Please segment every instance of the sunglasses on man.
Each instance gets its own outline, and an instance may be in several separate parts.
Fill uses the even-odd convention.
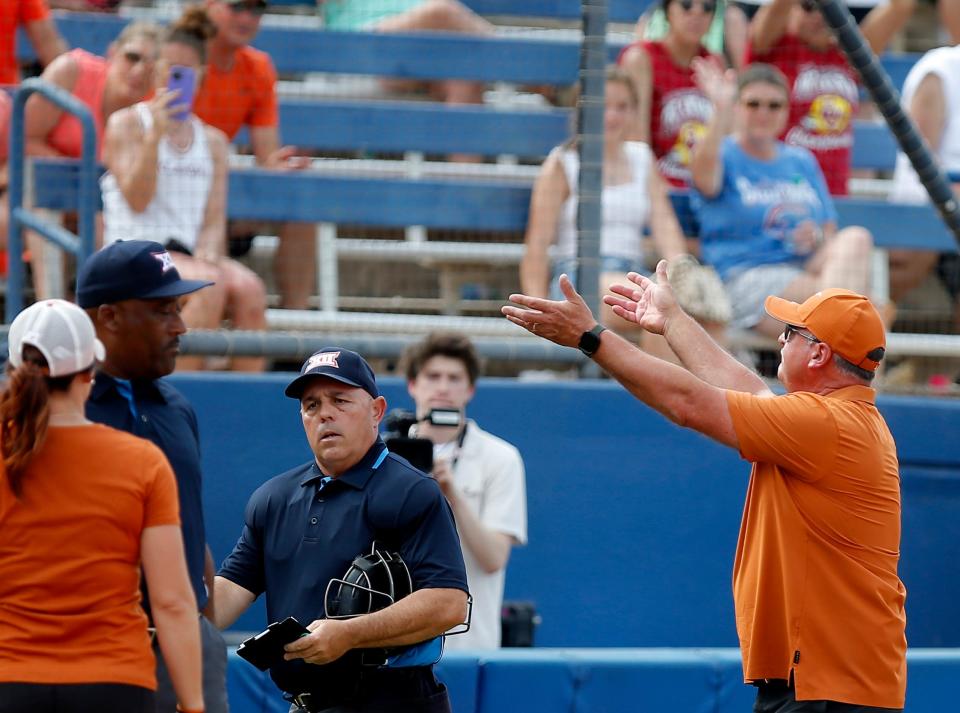
[[[820,343],[820,340],[799,330],[802,328],[788,324],[784,325],[783,338],[785,343],[790,340],[791,335],[795,334],[812,343]]]

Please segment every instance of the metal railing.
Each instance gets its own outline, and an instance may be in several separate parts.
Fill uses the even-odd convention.
[[[9,262],[5,311],[5,322],[9,324],[23,307],[24,276],[25,272],[22,257],[24,244],[23,235],[24,227],[32,230],[64,250],[76,256],[79,265],[94,252],[98,182],[96,129],[90,109],[71,94],[60,88],[32,77],[24,81],[14,96],[12,114],[11,143],[9,159],[9,221],[7,243]],[[78,117],[82,128],[82,150],[80,162],[78,214],[78,233],[74,234],[60,226],[41,218],[24,207],[25,175],[28,168],[25,157],[24,112],[27,99],[36,92],[63,110]]]

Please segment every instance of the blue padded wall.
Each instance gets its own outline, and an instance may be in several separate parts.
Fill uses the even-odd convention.
[[[669,647],[736,645],[730,577],[749,466],[733,452],[665,421],[609,381],[522,383],[511,380],[482,379],[469,412],[486,428],[518,445],[527,467],[530,545],[513,553],[507,580],[507,598],[534,600],[544,620],[536,635],[538,646]],[[904,508],[901,575],[908,590],[908,639],[911,646],[960,646],[960,614],[955,606],[960,584],[960,460],[960,404],[951,401],[887,397],[880,401],[901,451]],[[203,441],[208,538],[218,561],[229,551],[239,534],[246,497],[265,479],[310,458],[302,432],[296,404],[281,394],[287,375],[176,375],[175,381],[197,407]],[[403,382],[387,377],[381,385],[390,407],[411,406]],[[256,606],[238,622],[238,629],[260,629],[264,624],[262,608]]]

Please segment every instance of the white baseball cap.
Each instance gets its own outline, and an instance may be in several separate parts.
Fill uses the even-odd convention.
[[[19,313],[10,326],[8,337],[9,361],[14,368],[19,367],[23,362],[23,349],[27,344],[39,350],[49,364],[49,376],[56,377],[78,373],[91,367],[95,361],[103,361],[106,354],[104,345],[96,336],[94,325],[88,315],[78,305],[59,299],[51,299],[37,302]]]

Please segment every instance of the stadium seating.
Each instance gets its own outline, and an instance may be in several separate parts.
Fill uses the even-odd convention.
[[[490,254],[497,254],[500,263],[518,262],[523,250],[514,237],[525,228],[532,172],[530,166],[507,166],[496,172],[430,174],[430,168],[406,171],[379,165],[367,168],[345,162],[324,162],[314,171],[294,176],[267,176],[254,170],[235,169],[231,174],[229,210],[232,217],[309,220],[327,224],[335,237],[335,225],[355,224],[388,227],[416,226],[511,233],[510,242],[493,244],[342,240],[332,239],[332,255],[363,259],[375,256],[378,249],[389,248],[391,258],[432,262],[441,269],[466,262],[488,263]],[[475,153],[487,156],[508,155],[537,161],[568,135],[571,117],[569,110],[519,108],[512,106],[453,107],[429,102],[310,98],[308,83],[303,83],[300,96],[281,96],[281,134],[286,142],[307,150],[358,153]],[[333,32],[265,25],[255,44],[270,53],[282,73],[374,74],[416,79],[446,77],[521,83],[568,84],[576,78],[579,48],[577,41],[507,36],[490,38]],[[839,201],[841,224],[863,224],[872,230],[879,246],[950,250],[954,244],[930,208],[894,208],[880,201],[858,198]],[[58,13],[58,26],[72,44],[102,53],[126,20],[115,16]],[[860,122],[855,127],[854,166],[890,172],[897,148],[885,125]],[[66,194],[56,197],[67,174],[47,175],[52,166],[39,169],[41,189],[36,196],[37,206],[65,207],[73,201]],[[915,56],[888,55],[883,62],[898,87]],[[462,305],[456,285],[439,301],[447,309],[461,309]],[[695,232],[684,195],[674,198],[690,235]],[[327,310],[338,306],[329,282],[319,304]],[[563,3],[530,1],[553,13],[562,13]],[[611,57],[620,49],[612,43]]]

